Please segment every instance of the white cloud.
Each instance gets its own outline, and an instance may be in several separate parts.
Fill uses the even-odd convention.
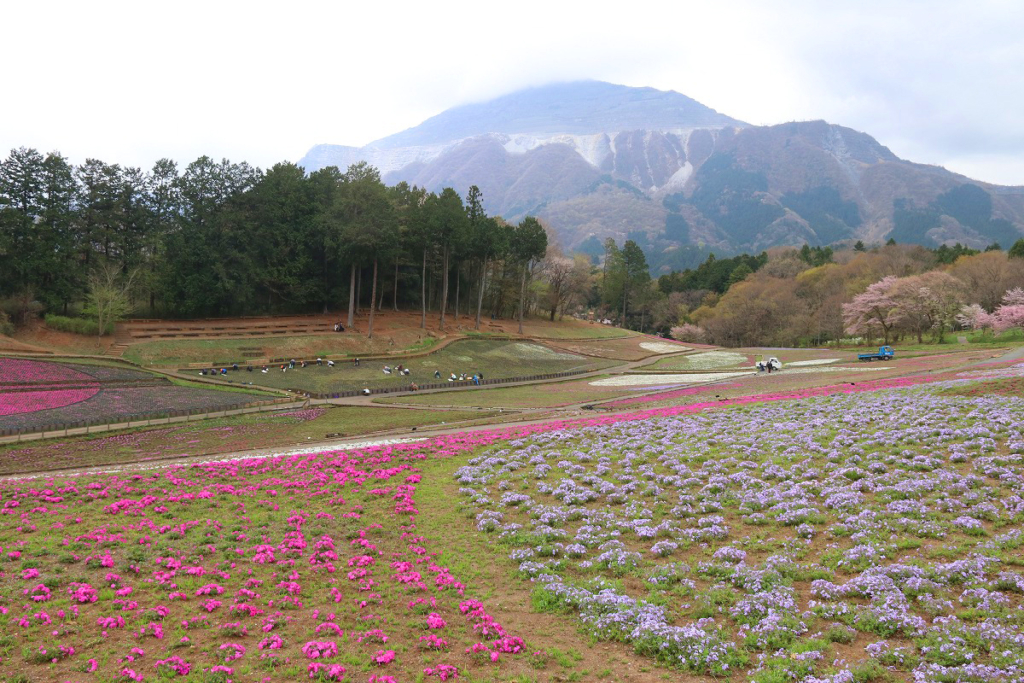
[[[635,2],[606,11],[593,4],[524,1],[513,5],[461,2],[429,3],[102,2],[8,3],[0,58],[5,64],[5,105],[0,111],[0,147],[33,146],[47,152],[57,148],[77,162],[89,156],[145,167],[163,155],[187,162],[204,153],[267,166],[282,159],[297,160],[313,143],[363,144],[414,125],[454,105],[486,99],[531,85],[582,78],[675,90],[731,116],[757,124],[823,118],[870,133],[902,156],[996,182],[1024,184],[1024,121],[1018,116],[1024,105],[1024,10],[1011,1],[950,2],[762,3],[747,0],[725,3]]]

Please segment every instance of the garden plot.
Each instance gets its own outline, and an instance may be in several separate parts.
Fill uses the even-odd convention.
[[[691,349],[678,343],[662,342],[642,342],[638,345],[643,349],[658,354],[666,354],[683,352]]]
[[[174,411],[188,411],[199,412],[220,410],[265,398],[267,395],[169,385],[163,386],[112,388],[95,388],[83,390],[10,393],[0,397],[0,429],[32,430],[49,428],[56,425],[84,422],[95,424],[102,422],[118,423],[130,418],[136,420],[148,415],[165,414]]]
[[[660,359],[652,365],[647,366],[650,370],[681,371],[691,371],[695,372],[719,370],[728,368],[737,369],[741,367],[746,368],[753,365],[753,358],[750,354],[731,351],[714,350],[716,351],[704,351],[683,356]]]
[[[700,383],[712,382],[741,377],[751,374],[749,371],[737,372],[701,373],[675,374],[668,373],[656,374],[631,374],[615,376],[600,379],[590,382],[591,386],[606,387],[641,387],[672,386],[677,384]]]
[[[436,561],[439,549],[416,531],[418,464],[426,457],[442,457],[450,450],[444,439],[427,446],[383,446],[354,451],[208,464],[126,474],[0,483],[0,495],[6,515],[0,519],[0,544],[9,569],[0,574],[6,653],[0,661],[0,678],[7,680],[145,681],[184,678],[203,681],[341,681],[452,680],[459,676],[489,678],[499,669],[511,677],[527,666],[528,653],[521,634],[508,632],[452,568]]]
[[[333,368],[313,363],[304,368],[280,370],[280,366],[271,367],[267,373],[239,371],[227,373],[225,380],[245,383],[250,382],[262,386],[322,393],[357,391],[366,388],[402,388],[414,382],[420,385],[447,380],[451,374],[471,376],[479,372],[487,379],[503,379],[581,370],[591,370],[616,365],[614,361],[597,358],[590,358],[532,343],[482,339],[457,341],[427,355],[402,357],[397,355],[386,359],[362,360],[357,367],[353,361],[339,361]],[[394,369],[400,364],[411,371],[409,375],[385,374],[383,370],[385,364]]]
[[[828,682],[882,680],[891,666],[898,678],[930,683],[945,681],[1018,681],[1024,673],[1024,635],[1021,620],[1024,554],[1024,400],[990,397],[950,398],[921,388],[767,404],[657,420],[640,420],[557,431],[490,445],[456,473],[467,508],[474,513],[478,529],[493,533],[521,574],[534,580],[534,606],[547,610],[572,613],[593,638],[626,641],[639,653],[683,669],[736,680]]]

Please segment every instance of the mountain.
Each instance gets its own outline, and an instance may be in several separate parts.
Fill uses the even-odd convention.
[[[819,120],[754,127],[719,113],[679,93],[586,81],[545,86],[447,110],[415,127],[359,148],[334,145],[315,145],[300,162],[308,171],[365,161],[378,167],[387,183],[405,181],[436,191],[450,185],[463,194],[475,183],[482,191],[487,212],[514,221],[529,213],[553,226],[566,247],[595,250],[607,236],[640,241],[653,263],[664,268],[679,267],[711,248],[725,252],[758,250],[775,245],[826,244],[848,241],[879,242],[892,237],[899,242],[935,245],[957,241],[978,248],[998,241],[1004,248],[1021,237],[1024,226],[1024,187],[1005,187],[974,181],[941,168],[903,161],[869,135]]]

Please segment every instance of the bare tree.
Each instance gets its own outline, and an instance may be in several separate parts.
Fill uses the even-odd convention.
[[[131,270],[127,274],[123,273],[119,265],[111,261],[105,261],[95,267],[88,279],[88,291],[86,299],[86,311],[97,317],[98,337],[102,337],[106,327],[115,323],[130,310],[130,292],[140,269]]]

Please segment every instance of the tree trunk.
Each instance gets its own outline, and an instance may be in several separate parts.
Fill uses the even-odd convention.
[[[353,263],[350,270],[350,285],[347,325],[350,329],[353,326],[355,305],[356,281],[356,265]]]
[[[376,289],[378,269],[378,261],[375,257],[374,261],[372,285],[368,327],[368,339],[372,339],[375,310]]]
[[[523,334],[523,319],[525,300],[525,291],[526,279],[528,264],[524,264],[523,269],[521,283],[521,288],[519,309],[518,332],[519,334]]]
[[[456,293],[454,310],[454,314],[456,325],[458,325],[457,320],[458,320],[460,305],[460,291],[461,279],[460,275],[461,267],[457,265],[456,270]]]
[[[623,301],[622,312],[622,317],[620,325],[621,327],[626,328],[626,317],[627,307],[628,289],[626,288],[624,283]]]
[[[396,313],[398,311],[397,302],[398,285],[399,275],[399,262],[396,257],[395,266],[394,282],[393,299],[393,309]]]
[[[424,246],[423,255],[421,285],[421,329],[426,329],[426,277],[427,255],[427,250]]]
[[[449,248],[446,244],[443,252],[442,273],[442,289],[440,307],[440,314],[439,329],[443,332],[445,328],[445,318],[448,296],[449,279],[448,275],[449,267]]]
[[[476,331],[480,329],[482,304],[484,294],[487,266],[487,258],[485,257],[482,267],[478,295],[478,304],[476,316],[475,327]]]
[[[361,268],[360,266],[356,280],[356,313],[361,313],[361,291],[362,277]]]

